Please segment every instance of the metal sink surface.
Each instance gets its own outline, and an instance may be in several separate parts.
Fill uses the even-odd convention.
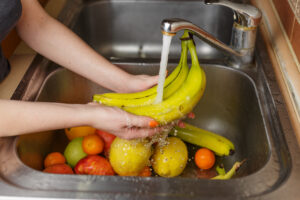
[[[88,175],[61,175],[44,173],[32,162],[52,151],[62,151],[68,141],[62,130],[55,130],[44,133],[35,133],[23,136],[0,138],[0,199],[21,198],[86,199],[235,199],[296,199],[300,194],[298,187],[300,180],[299,148],[288,118],[284,103],[275,79],[274,73],[259,33],[254,64],[248,68],[237,69],[227,65],[225,57],[220,51],[195,38],[198,56],[207,78],[207,85],[204,95],[194,110],[196,118],[188,121],[197,126],[221,134],[235,143],[236,151],[234,155],[216,159],[225,165],[226,170],[229,170],[235,161],[247,160],[232,179],[223,181],[198,178],[199,172],[191,160],[182,175],[174,178],[148,177],[92,176]],[[144,0],[140,1],[68,0],[59,19],[102,55],[123,69],[134,74],[158,74],[162,40],[162,35],[160,31],[160,23],[163,19],[173,17],[190,20],[212,34],[227,45],[230,41],[231,29],[233,22],[231,9],[219,6],[207,6],[201,1],[174,1]],[[17,100],[74,103],[86,103],[91,101],[93,94],[108,92],[108,90],[38,55],[33,62],[12,97]],[[172,71],[178,63],[180,55],[180,33],[173,37],[170,52],[168,69]],[[194,146],[188,144],[190,153],[194,150]]]

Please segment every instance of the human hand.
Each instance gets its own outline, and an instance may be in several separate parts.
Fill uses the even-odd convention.
[[[123,86],[127,86],[124,88],[119,88],[119,91],[116,92],[126,93],[130,93],[143,91],[157,84],[159,76],[159,75],[152,76],[148,75],[135,75],[129,74],[126,84]]]
[[[89,119],[88,125],[101,130],[109,132],[121,138],[126,139],[142,138],[151,136],[160,132],[168,130],[170,127],[169,125],[165,126],[161,126],[153,128],[150,127],[151,122],[154,120],[145,116],[139,116],[131,114],[120,109],[116,107],[110,107],[106,106],[96,103],[87,104],[88,108],[92,115]]]

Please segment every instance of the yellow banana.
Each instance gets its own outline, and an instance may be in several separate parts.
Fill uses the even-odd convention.
[[[205,85],[205,76],[202,69],[199,64],[195,47],[192,39],[187,41],[191,56],[192,60],[192,65],[190,69],[189,73],[185,81],[182,85],[178,90],[178,91],[165,100],[160,103],[146,106],[134,107],[124,107],[123,109],[131,113],[138,115],[142,115],[151,117],[164,124],[178,118],[181,114],[186,114],[196,105],[202,95],[201,92],[203,89],[203,85]],[[159,116],[166,114],[168,117],[162,121]],[[191,109],[184,109],[191,102],[194,102],[190,106]],[[170,116],[175,113],[176,117]]]
[[[204,82],[200,90],[191,100],[184,103],[179,106],[178,105],[178,109],[174,109],[167,113],[161,114],[154,117],[154,118],[162,124],[166,124],[176,119],[179,119],[184,117],[187,113],[191,112],[202,96],[204,92],[206,84],[205,75],[203,69],[202,71],[202,77],[204,78],[203,81]]]
[[[185,122],[183,122],[183,125],[185,129],[193,130],[197,132],[202,133],[213,136],[213,137],[217,137],[216,138],[224,143],[225,143],[229,146],[232,151],[236,150],[235,149],[235,147],[233,143],[228,139],[222,136],[212,132],[202,129],[192,125]]]
[[[224,139],[220,139],[219,137],[216,137],[216,134],[210,133],[207,132],[209,131],[198,131],[192,130],[185,128],[175,127],[170,133],[171,135],[176,136],[183,140],[183,141],[203,147],[207,148],[213,151],[216,155],[221,156],[226,156],[231,155],[234,151],[228,144],[224,142]]]
[[[147,97],[153,95],[155,95],[154,99],[155,98],[157,93],[157,85],[145,91],[144,91],[133,93],[112,93],[98,94],[94,95],[94,100],[96,101],[101,97],[115,100],[116,99],[137,99]],[[182,69],[182,62],[186,60],[187,49],[187,45],[186,42],[182,42],[182,44],[181,57],[178,65],[173,71],[166,79],[164,84],[164,88],[166,87],[174,81],[181,71]]]
[[[172,95],[173,93],[177,91],[180,86],[182,85],[186,78],[188,74],[189,68],[188,70],[187,59],[187,43],[183,41],[182,45],[182,49],[181,58],[179,64],[176,68],[170,75],[167,79],[172,81],[168,81],[167,86],[165,83],[163,98],[165,99]],[[94,95],[93,100],[109,106],[125,107],[129,107],[142,106],[152,104],[155,100],[157,94],[156,92],[148,96],[145,96],[141,98],[131,98],[125,99],[126,95],[128,98],[128,95],[123,94],[122,97],[124,98],[116,98],[106,97],[108,96],[106,95],[111,96],[118,93],[112,93],[100,94]],[[135,93],[130,93],[133,94],[137,94]],[[177,75],[176,77],[174,76]],[[132,96],[134,95],[129,95]]]

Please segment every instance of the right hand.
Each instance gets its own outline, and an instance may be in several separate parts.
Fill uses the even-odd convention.
[[[112,107],[106,106],[96,103],[89,103],[87,105],[90,110],[92,114],[89,121],[89,125],[97,129],[109,132],[121,138],[126,139],[143,138],[151,136],[161,132],[171,127],[169,125],[156,127],[157,128],[151,128],[149,124],[153,119],[149,117],[143,116],[139,116],[131,114],[116,107]]]

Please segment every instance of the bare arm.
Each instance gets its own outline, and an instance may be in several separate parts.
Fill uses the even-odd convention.
[[[154,129],[149,127],[149,123],[152,119],[147,117],[132,115],[120,109],[112,107],[108,107],[97,104],[70,104],[54,103],[34,102],[30,102],[7,100],[0,100],[0,137],[18,135],[43,131],[59,129],[78,126],[91,126],[114,134],[119,137],[128,139],[132,138],[145,137],[152,135],[160,131],[163,128]]]
[[[156,83],[158,77],[140,76],[133,76],[123,71],[109,62],[97,53],[77,36],[59,22],[47,15],[36,0],[22,0],[23,12],[20,20],[17,25],[18,32],[22,39],[38,52],[59,64],[71,70],[84,76],[89,79],[110,89],[119,92],[133,92],[142,90]],[[153,134],[160,130],[150,129],[148,124],[152,119],[146,117],[133,115],[117,108],[103,106],[98,104],[67,104],[53,103],[31,102],[0,100],[0,136],[9,136],[35,132],[40,131],[58,129],[86,125],[90,126],[110,132],[122,138],[130,138],[145,137]]]
[[[127,73],[117,67],[100,55],[90,47],[75,34],[61,23],[54,19],[45,12],[37,0],[21,0],[23,9],[21,18],[16,26],[19,34],[24,41],[35,50],[46,57],[55,62],[107,88],[117,92],[132,92],[144,90],[157,83],[157,76],[153,77],[144,75],[136,76]]]

